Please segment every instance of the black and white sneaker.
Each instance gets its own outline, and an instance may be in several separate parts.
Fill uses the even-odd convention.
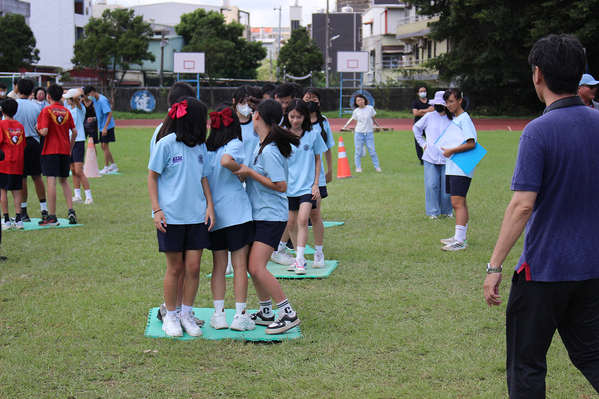
[[[68,216],[69,224],[77,224],[77,218],[75,212],[73,211],[74,212],[70,212]]]
[[[269,317],[264,315],[262,311],[261,310],[256,313],[250,314],[250,319],[257,325],[268,326],[273,323],[275,319],[274,315]]]
[[[290,315],[283,313],[279,314],[279,316],[276,321],[269,325],[266,329],[266,334],[279,334],[283,333],[300,324],[300,320],[298,317],[296,311]]]

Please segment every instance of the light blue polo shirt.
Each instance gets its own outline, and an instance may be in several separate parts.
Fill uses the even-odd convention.
[[[252,207],[252,217],[254,221],[275,221],[286,222],[288,219],[288,201],[285,193],[269,189],[251,178],[246,179],[246,188]],[[246,161],[248,166],[253,170],[268,178],[274,183],[287,180],[288,171],[287,160],[280,152],[276,144],[272,143],[266,146],[259,156],[260,144],[258,143],[255,148],[250,159]]]
[[[81,141],[85,142],[85,133],[83,124],[85,118],[86,110],[83,104],[81,104],[81,109],[80,109],[73,105],[72,107],[68,104],[66,99],[64,102],[64,106],[70,111],[73,118],[77,132],[76,143]]]
[[[258,134],[254,131],[252,118],[250,118],[248,122],[244,124],[241,124],[242,134],[242,138],[244,149],[246,163],[249,160],[256,146],[260,140]]]
[[[160,174],[158,181],[158,195],[160,207],[164,213],[167,224],[180,225],[205,223],[206,201],[200,179],[209,175],[212,167],[207,163],[207,152],[205,144],[189,147],[182,142],[176,142],[176,133],[171,133],[157,142],[150,157],[148,168],[153,171]]]
[[[299,197],[299,196],[312,193],[312,187],[314,183],[315,175],[315,155],[320,155],[328,149],[320,134],[314,130],[304,132],[298,147],[292,145],[293,152],[292,156],[288,159],[289,169],[289,176],[287,190],[287,197]]]
[[[208,163],[211,167],[212,171],[208,178],[216,216],[215,225],[211,231],[215,231],[226,227],[243,224],[252,220],[252,207],[248,196],[239,178],[226,168],[221,165],[221,160],[224,155],[229,155],[239,164],[243,164],[245,156],[243,143],[237,139],[230,140],[230,142],[214,151],[208,151]]]
[[[111,107],[109,102],[107,98],[100,94],[98,101],[93,97],[93,101],[96,114],[98,124],[98,128],[101,133],[106,123],[108,113],[112,112],[111,111]],[[107,129],[110,129],[115,127],[114,117],[112,117]]]
[[[336,145],[335,140],[327,118],[323,116],[324,119],[323,124],[324,129],[326,133],[326,145],[328,149],[332,148]],[[326,185],[325,164],[325,160],[321,158],[321,170],[319,178],[319,187],[325,187]],[[322,137],[320,123],[316,122],[312,124],[312,131],[315,132]]]
[[[25,136],[35,138],[39,143],[40,139],[35,128],[37,124],[37,120],[41,110],[38,104],[30,100],[26,99],[17,99],[18,108],[16,113],[13,118],[23,125],[25,130]]]

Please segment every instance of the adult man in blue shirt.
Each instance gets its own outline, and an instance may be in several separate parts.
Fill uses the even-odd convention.
[[[557,329],[573,363],[599,393],[599,257],[595,254],[599,244],[599,164],[596,159],[599,148],[599,113],[588,107],[575,94],[586,64],[585,52],[579,40],[569,35],[550,35],[539,40],[530,51],[529,61],[533,69],[533,82],[539,99],[547,105],[544,114],[527,125],[522,134],[512,183],[513,197],[506,211],[498,240],[489,264],[484,287],[485,300],[489,306],[500,305],[499,287],[501,280],[501,264],[526,227],[523,251],[513,276],[506,316],[507,381],[510,398],[545,398],[546,354]]]
[[[100,138],[101,147],[104,153],[105,167],[100,172],[100,174],[114,173],[118,171],[118,168],[114,161],[112,154],[109,148],[109,142],[115,142],[115,133],[114,131],[115,123],[112,115],[110,103],[106,97],[96,92],[95,87],[93,86],[86,86],[84,89],[84,95],[91,99],[93,101],[97,119],[98,127],[101,133]]]

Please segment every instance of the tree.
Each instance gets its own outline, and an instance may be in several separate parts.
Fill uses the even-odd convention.
[[[207,12],[203,9],[199,8],[192,12],[182,15],[180,23],[175,27],[176,33],[183,37],[186,44],[182,50],[186,52],[205,52],[205,73],[208,77],[210,87],[212,107],[214,106],[213,82],[215,78],[224,77],[255,79],[257,75],[257,69],[260,65],[261,60],[265,58],[266,51],[261,42],[248,42],[241,37],[245,31],[243,25],[233,22],[226,24],[223,15],[214,11]]]
[[[36,47],[36,41],[32,31],[25,21],[25,18],[19,14],[8,14],[0,18],[0,71],[6,71],[11,72],[16,71],[20,68],[25,68],[39,61],[39,51]]]
[[[148,49],[150,40],[153,35],[153,31],[148,23],[143,22],[143,16],[134,16],[134,10],[121,9],[107,10],[103,11],[102,18],[91,18],[84,28],[84,36],[75,43],[72,62],[78,67],[99,70],[103,82],[110,75],[112,79],[110,84],[111,90],[111,102],[114,103],[114,97],[122,82],[127,71],[134,65],[139,65],[146,60],[155,61],[155,56]],[[117,83],[116,77],[117,69],[122,73]]]
[[[532,89],[531,72],[527,59],[531,47],[538,39],[550,33],[570,33],[578,37],[586,48],[590,69],[599,72],[599,26],[596,22],[596,16],[599,11],[599,0],[566,1],[562,0],[504,1],[476,0],[417,0],[412,3],[420,7],[420,15],[440,15],[439,21],[430,23],[430,38],[439,41],[448,39],[450,43],[450,51],[429,62],[428,66],[438,69],[443,79],[456,80],[465,90],[474,92],[484,89],[510,86],[520,88],[523,94],[534,93]]]
[[[319,49],[315,40],[310,38],[306,28],[301,27],[292,31],[290,39],[280,50],[278,63],[281,68],[281,74],[284,66],[287,73],[293,76],[300,77],[308,74],[313,71],[316,76],[320,76],[324,59],[322,52]]]

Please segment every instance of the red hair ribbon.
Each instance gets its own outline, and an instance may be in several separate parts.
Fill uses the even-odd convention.
[[[187,100],[181,101],[183,102],[173,104],[171,108],[168,113],[168,116],[172,119],[179,118],[187,114]]]
[[[232,113],[231,109],[227,107],[223,110],[219,112],[214,111],[209,114],[211,121],[211,127],[218,130],[221,126],[221,120],[224,125],[224,127],[228,127],[234,120],[232,117]]]

